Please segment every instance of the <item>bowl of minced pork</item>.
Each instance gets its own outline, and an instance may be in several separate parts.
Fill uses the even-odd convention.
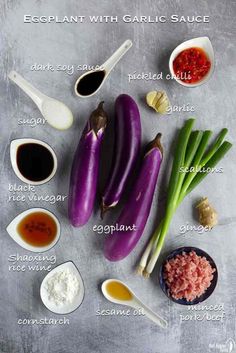
[[[185,305],[195,305],[207,299],[213,292],[217,284],[218,274],[216,265],[212,258],[205,252],[199,248],[191,247],[182,247],[173,251],[167,256],[160,269],[159,279],[161,288],[168,297],[168,298],[177,303]]]

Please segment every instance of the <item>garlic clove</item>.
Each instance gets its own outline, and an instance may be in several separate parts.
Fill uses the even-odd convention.
[[[152,107],[155,111],[161,114],[163,114],[167,113],[167,110],[170,105],[170,103],[167,95],[165,91],[152,91],[146,94],[146,101],[148,105],[148,106]]]

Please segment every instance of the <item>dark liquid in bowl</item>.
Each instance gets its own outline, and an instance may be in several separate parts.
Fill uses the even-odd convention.
[[[54,161],[53,157],[51,153],[47,148],[40,144],[36,143],[26,143],[18,147],[17,152],[17,165],[20,172],[23,176],[30,181],[37,182],[42,181],[48,178],[52,172],[54,167]]]
[[[90,95],[93,93],[98,89],[102,82],[105,76],[105,71],[94,71],[89,74],[85,75],[78,83],[77,87],[76,88],[79,95],[86,96]]]

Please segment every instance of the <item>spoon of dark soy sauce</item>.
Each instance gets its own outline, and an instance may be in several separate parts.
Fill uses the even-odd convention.
[[[132,40],[126,40],[113,54],[106,62],[97,69],[86,72],[78,78],[75,84],[75,94],[80,97],[89,97],[93,95],[98,92],[98,91],[102,86],[112,70],[115,66],[120,60],[127,51],[131,48],[132,44]]]

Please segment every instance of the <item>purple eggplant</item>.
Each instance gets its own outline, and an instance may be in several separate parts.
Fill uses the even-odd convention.
[[[150,211],[151,207],[156,184],[163,156],[163,150],[160,141],[161,134],[158,134],[156,137],[147,147],[139,173],[127,201],[116,223],[115,231],[105,239],[104,254],[107,259],[111,261],[118,261],[124,259],[133,250],[140,238],[144,230]]]
[[[103,101],[98,105],[97,109],[93,111],[85,127],[75,154],[72,166],[70,181],[70,185],[68,203],[68,213],[71,224],[76,227],[79,227],[87,223],[92,213],[94,205],[97,188],[100,158],[101,148],[101,143],[103,139],[104,133],[107,123],[107,116],[103,108]]]
[[[115,146],[111,173],[102,198],[101,212],[101,216],[109,209],[115,206],[119,201],[123,193],[129,177],[136,163],[138,155],[140,151],[141,139],[141,127],[140,116],[137,104],[135,102],[129,95],[123,94],[116,99],[115,106]]]

